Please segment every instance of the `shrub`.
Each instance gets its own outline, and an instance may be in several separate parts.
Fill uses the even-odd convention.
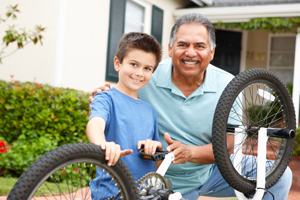
[[[296,131],[296,137],[293,153],[293,155],[299,156],[300,158],[300,127],[299,125]]]
[[[88,94],[81,91],[77,91],[73,89],[57,88],[47,85],[43,85],[36,83],[5,82],[0,80],[0,134],[1,136],[0,141],[4,139],[9,144],[6,153],[0,154],[0,175],[13,176],[17,176],[23,173],[35,160],[48,151],[57,147],[69,143],[88,141],[85,135],[85,129],[88,119]]]

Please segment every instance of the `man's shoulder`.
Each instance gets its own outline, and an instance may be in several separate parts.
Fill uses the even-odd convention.
[[[218,76],[221,76],[225,78],[226,77],[231,79],[235,76],[230,73],[215,66],[211,64],[210,63],[208,67],[212,70],[212,72]]]
[[[170,72],[170,67],[172,67],[172,61],[169,57],[169,59],[164,60],[160,62],[155,71],[152,75],[152,76],[149,82],[146,86],[148,85],[152,85],[152,86],[156,85],[157,81],[161,78],[165,78],[165,76],[168,72],[169,70]]]
[[[230,73],[215,66],[210,64],[209,67],[209,68],[213,75],[212,75],[214,80],[215,80],[218,85],[227,85],[234,77],[235,76]]]
[[[153,73],[156,74],[160,73],[160,71],[169,66],[171,66],[172,61],[170,57],[169,59],[168,59],[161,61],[157,67],[156,71]]]

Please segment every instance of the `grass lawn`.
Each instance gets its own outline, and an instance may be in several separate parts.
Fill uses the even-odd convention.
[[[16,183],[18,179],[16,178],[8,178],[0,177],[0,181],[1,185],[0,190],[0,196],[8,196],[8,195],[10,191],[13,187],[15,183]],[[53,183],[48,183],[47,181],[47,185],[53,193],[57,193],[58,195],[59,190],[55,184]],[[39,189],[43,192],[41,193],[45,194],[47,197],[47,193],[49,196],[49,191],[47,187],[45,185],[41,185],[43,186]],[[65,184],[61,184],[60,187],[61,190],[67,193],[68,189],[68,186]],[[231,199],[225,199],[228,200],[237,200],[237,198],[233,198]],[[41,196],[36,194],[35,196]],[[220,200],[222,200],[221,198]]]
[[[13,188],[14,184],[17,182],[18,178],[6,178],[0,177],[0,181],[1,185],[0,190],[0,196],[7,196],[12,188]]]
[[[68,193],[68,185],[66,184],[60,184],[59,189],[55,183],[50,183],[46,182],[42,185],[42,188],[41,186],[35,195],[36,196],[41,196],[39,191],[40,191],[46,196],[51,195],[50,191],[49,193],[49,189],[51,190],[52,194],[59,194],[60,189],[61,190],[65,193]],[[0,181],[1,185],[0,190],[0,196],[8,196],[8,195],[10,191],[13,187],[16,182],[17,182],[18,178],[8,178],[0,177]],[[46,188],[45,183],[47,184],[47,186]]]

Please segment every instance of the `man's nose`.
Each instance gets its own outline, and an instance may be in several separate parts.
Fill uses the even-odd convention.
[[[186,50],[185,54],[190,57],[192,57],[196,56],[196,52],[193,46],[191,44],[187,50]]]

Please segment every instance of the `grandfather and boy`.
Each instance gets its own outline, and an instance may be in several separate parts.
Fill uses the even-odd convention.
[[[235,197],[234,189],[228,185],[221,175],[215,163],[212,147],[212,126],[214,111],[220,96],[226,86],[233,77],[232,75],[210,64],[210,62],[213,58],[216,44],[214,28],[210,21],[202,15],[197,13],[185,14],[177,20],[171,31],[168,52],[170,59],[161,62],[147,85],[139,91],[139,97],[144,101],[152,105],[157,113],[158,119],[158,124],[159,138],[164,148],[168,151],[172,151],[175,156],[175,159],[164,177],[172,179],[173,189],[184,194],[183,197],[192,200],[196,200],[200,196],[225,197]],[[292,182],[292,172],[288,167],[276,184],[268,190],[278,199],[283,200],[287,198]],[[106,87],[96,88],[91,94],[88,101],[93,102],[93,95],[98,92],[109,89],[106,84]],[[263,200],[269,200],[273,199],[271,195],[267,193]]]

